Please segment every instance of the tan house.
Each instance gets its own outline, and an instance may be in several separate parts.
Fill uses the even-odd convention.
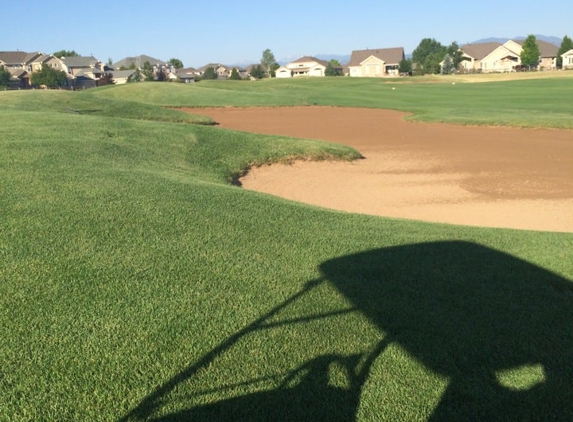
[[[34,52],[30,53],[18,51],[12,51],[10,52],[0,52],[0,65],[5,67],[11,74],[13,79],[11,85],[22,87],[29,87],[29,80],[32,73],[41,70],[43,65],[60,70],[64,70],[62,61],[58,58],[52,55],[47,55],[40,52]]]
[[[232,67],[228,66],[218,63],[209,63],[199,68],[198,71],[199,75],[202,76],[208,68],[213,68],[216,74],[218,79],[224,79],[228,78],[231,74],[232,70]]]
[[[460,49],[462,53],[462,60],[460,63],[460,70],[468,72],[477,71],[481,69],[481,61],[496,49],[503,44],[496,42],[488,42],[484,43],[468,44],[461,47]]]
[[[573,49],[572,49],[561,55],[562,59],[562,68],[565,69],[573,69]]]
[[[348,75],[352,77],[384,77],[399,76],[399,64],[405,57],[404,50],[401,46],[397,48],[385,48],[370,50],[354,50],[351,55],[350,61],[348,64]]]
[[[136,70],[132,69],[128,70],[114,70],[110,71],[112,80],[111,78],[112,83],[118,85],[125,84],[129,82],[131,77],[135,74]]]
[[[99,77],[105,70],[105,64],[92,56],[76,56],[74,57],[63,57],[61,58],[63,70],[72,76],[85,75],[95,78]]]
[[[460,48],[464,54],[461,65],[467,70],[471,70],[480,71],[485,73],[502,72],[511,72],[517,70],[521,65],[521,56],[524,40],[515,41],[510,40],[503,44],[495,43],[472,44],[466,45]],[[541,70],[555,69],[558,47],[550,43],[541,40],[537,40],[537,44],[540,52],[540,56],[537,68]]]
[[[327,62],[311,56],[305,56],[278,68],[275,72],[276,78],[305,77],[321,77],[325,76],[325,73]]]

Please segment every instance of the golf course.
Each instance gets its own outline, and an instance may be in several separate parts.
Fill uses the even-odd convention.
[[[357,143],[234,129],[212,118],[205,109],[299,108],[393,110],[408,124],[460,126],[467,130],[522,130],[541,134],[535,142],[548,141],[546,154],[565,170],[550,182],[558,188],[549,199],[571,201],[573,186],[566,169],[573,167],[573,71],[526,74],[424,77],[392,79],[330,78],[246,81],[203,81],[193,84],[144,82],[79,91],[49,90],[1,91],[0,101],[0,422],[9,421],[508,421],[573,421],[573,232],[552,227],[551,231],[440,223],[367,212],[355,212],[290,199],[239,186],[258,169],[310,163],[333,164],[338,171],[369,158]],[[569,154],[550,150],[555,135]],[[536,200],[529,189],[511,200]]]

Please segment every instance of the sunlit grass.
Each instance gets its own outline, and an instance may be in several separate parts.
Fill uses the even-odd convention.
[[[573,414],[572,364],[573,334],[569,321],[573,311],[572,234],[470,228],[373,217],[330,211],[242,190],[229,183],[249,165],[293,159],[355,159],[359,154],[350,148],[319,142],[241,133],[190,124],[195,118],[150,103],[196,106],[236,101],[296,102],[298,97],[334,105],[359,104],[359,98],[382,107],[387,103],[367,95],[377,81],[341,82],[342,93],[328,91],[339,82],[294,82],[274,85],[263,81],[260,88],[243,88],[251,85],[198,84],[196,88],[165,84],[144,84],[75,93],[56,92],[0,93],[0,420],[270,420],[405,420],[464,420],[464,409],[475,409],[487,420],[569,420]],[[568,106],[558,101],[553,105],[531,106],[535,113],[552,115]],[[427,86],[436,103],[449,108],[442,87]],[[405,108],[417,91],[396,89]],[[508,86],[504,95],[518,97],[519,87]],[[534,86],[528,96],[543,95]],[[143,88],[150,90],[146,103]]]

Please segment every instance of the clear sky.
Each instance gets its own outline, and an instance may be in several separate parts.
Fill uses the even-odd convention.
[[[2,8],[0,31],[0,51],[39,51],[49,54],[61,49],[74,50],[82,55],[93,55],[105,63],[110,57],[115,62],[129,56],[144,54],[166,61],[172,58],[179,58],[187,66],[199,67],[212,62],[234,65],[259,62],[264,49],[270,48],[277,60],[293,60],[305,55],[331,54],[348,55],[355,49],[401,47],[410,54],[423,38],[434,38],[446,46],[456,40],[460,45],[487,37],[513,37],[534,34],[562,37],[566,35],[573,37],[573,0],[446,0],[375,1],[329,0],[325,1],[277,0],[246,1],[236,0],[166,1],[156,0],[85,2],[57,0],[31,0],[26,2],[6,1]]]

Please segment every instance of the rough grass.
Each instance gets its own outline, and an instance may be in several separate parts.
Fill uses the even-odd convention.
[[[164,120],[163,109],[131,99],[128,114],[69,113],[57,107],[113,110],[123,89],[113,88],[91,93],[28,93],[36,103],[33,107],[9,93],[0,93],[0,334],[0,421],[64,420],[156,420],[295,420],[299,421],[402,420],[571,420],[573,416],[573,345],[572,234],[472,228],[379,218],[329,211],[242,190],[227,184],[234,174],[249,164],[298,156],[353,158],[356,151],[318,142],[247,134],[188,124],[173,110],[173,121],[141,120],[136,115],[153,110]],[[143,84],[162,97],[161,86],[172,96],[172,85]]]

